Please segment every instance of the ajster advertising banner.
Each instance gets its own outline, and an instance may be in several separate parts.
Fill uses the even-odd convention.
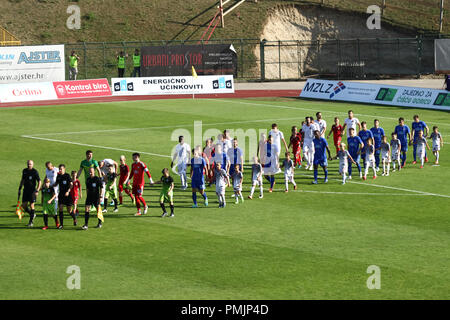
[[[112,95],[108,80],[106,79],[96,79],[94,80],[79,80],[75,81],[53,82],[54,89],[59,99],[87,97],[110,96]]]
[[[143,77],[172,76],[186,76],[191,74],[191,68],[193,65],[198,75],[237,75],[237,54],[232,44],[205,44],[203,45],[189,45],[149,46],[141,48],[141,71]]]
[[[356,82],[308,79],[300,95],[303,98],[356,102],[397,106],[423,108],[442,110],[450,110],[450,92],[440,90],[423,88],[395,86],[379,84],[362,83]]]
[[[159,77],[137,78],[112,78],[112,85],[113,95],[170,95],[193,94],[205,94],[228,93],[234,93],[234,84],[232,75],[224,75],[222,76],[199,76],[195,78],[191,76],[179,77]]]
[[[65,81],[65,66],[64,45],[47,45],[45,46],[27,46],[5,47],[0,47],[0,84],[13,83],[33,83],[40,82]]]

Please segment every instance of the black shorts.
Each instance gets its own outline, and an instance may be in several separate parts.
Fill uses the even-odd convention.
[[[22,203],[25,202],[35,203],[36,201],[36,197],[35,190],[24,190],[22,196]]]
[[[73,206],[73,200],[71,196],[70,195],[66,197],[64,194],[59,194],[58,199],[58,204],[60,205],[69,206]]]
[[[100,197],[95,197],[88,195],[86,199],[85,206],[93,206],[97,207],[100,203]]]

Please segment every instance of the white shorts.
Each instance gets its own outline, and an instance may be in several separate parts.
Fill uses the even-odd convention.
[[[440,151],[440,146],[438,143],[437,145],[433,144],[432,152],[433,150],[433,152]]]
[[[389,152],[383,151],[382,150],[381,156],[382,160],[386,160],[388,161],[390,160],[389,156]]]
[[[217,186],[216,184],[216,193],[221,195],[225,195],[225,186]]]
[[[392,153],[392,158],[391,156],[392,161],[395,161],[400,160],[400,153],[398,152],[394,152],[396,153]]]
[[[312,141],[304,141],[303,150],[304,153],[314,153],[314,145]]]
[[[252,182],[252,186],[256,186],[257,185],[261,186],[262,184],[262,179],[253,179]]]
[[[339,172],[340,174],[347,173],[348,173],[348,161],[344,161],[346,162],[340,162],[339,167]]]
[[[373,155],[371,156],[370,156],[367,158],[366,159],[365,164],[366,168],[370,166],[375,166],[375,159]]]
[[[294,181],[294,175],[290,174],[292,175],[287,175],[283,176],[285,177],[285,181],[288,182]]]
[[[186,169],[187,167],[186,163],[182,162],[180,162],[179,164],[178,162],[177,169],[178,174],[180,174],[180,175],[184,173],[186,173]]]
[[[425,158],[425,148],[423,147],[419,147],[417,150],[417,154],[420,159]]]
[[[236,187],[233,187],[234,192],[238,192],[242,191],[242,187],[240,186]]]

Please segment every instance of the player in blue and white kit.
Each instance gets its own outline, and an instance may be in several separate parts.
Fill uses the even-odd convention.
[[[237,138],[233,138],[233,147],[228,149],[227,154],[228,158],[230,161],[229,174],[232,178],[232,182],[234,186],[234,178],[235,166],[238,165],[239,167],[239,172],[240,170],[243,174],[243,163],[244,155],[243,150],[239,147],[238,146],[238,142]],[[234,198],[235,194],[233,194]]]
[[[273,143],[273,137],[269,134],[267,141],[264,146],[262,151],[264,157],[263,170],[265,178],[269,181],[270,185],[269,189],[269,193],[273,192],[273,187],[275,183],[275,174],[279,173],[280,171],[278,159],[279,151],[278,147]]]
[[[430,138],[432,141],[432,147],[433,155],[434,153],[436,159],[435,161],[435,165],[438,165],[439,163],[439,153],[442,146],[443,148],[443,139],[441,134],[439,133],[437,125],[433,127],[433,132],[431,133]]]
[[[282,162],[281,168],[284,168],[285,186],[285,192],[288,192],[288,188],[289,182],[293,184],[294,188],[294,190],[297,190],[297,185],[295,182],[294,177],[295,165],[293,161],[290,157],[290,153],[286,151],[285,155],[286,159]]]
[[[362,127],[358,135],[361,139],[365,146],[366,144],[367,146],[367,142],[370,137],[373,141],[373,133],[369,130],[367,129],[367,125],[366,121],[364,121],[360,123]],[[361,153],[361,160],[362,158],[364,169],[365,167],[366,161],[365,157],[365,153]]]
[[[249,199],[253,199],[253,195],[255,190],[256,185],[259,185],[260,190],[260,194],[259,198],[263,198],[263,184],[262,180],[263,168],[261,164],[260,164],[257,156],[253,156],[252,173],[252,185],[251,189],[250,194],[248,197]]]
[[[413,144],[413,157],[414,159],[413,164],[416,164],[417,152],[417,145],[418,147],[417,141],[419,134],[420,131],[423,131],[423,134],[425,138],[427,137],[429,133],[429,129],[425,122],[420,120],[418,115],[414,115],[411,130],[412,128],[411,136],[411,140],[414,140],[409,142]],[[425,152],[425,162],[428,162],[426,151]]]
[[[180,177],[181,181],[181,186],[182,190],[187,189],[188,185],[187,180],[187,176],[186,172],[190,157],[190,146],[184,142],[184,137],[179,135],[179,143],[176,147],[172,157],[172,161],[171,166],[173,169],[173,164],[177,159],[177,172]]]
[[[403,117],[399,117],[399,125],[396,126],[394,131],[397,135],[397,137],[400,141],[401,145],[401,159],[402,161],[401,168],[403,168],[406,162],[408,147],[408,145],[411,140],[411,132],[408,126],[406,125]]]
[[[197,201],[197,192],[198,190],[203,197],[205,202],[204,201],[205,206],[208,206],[208,200],[207,196],[205,192],[205,181],[204,172],[206,172],[207,164],[205,160],[198,151],[194,151],[194,156],[191,160],[191,169],[190,173],[192,190],[193,208],[198,208]]]
[[[215,148],[215,151],[213,159],[214,164],[217,165],[217,163],[221,163],[221,167],[229,174],[230,166],[230,162],[228,157],[226,153],[224,152],[223,151],[222,146],[221,144],[217,144]]]
[[[396,169],[396,164],[398,164],[398,170],[401,170],[400,153],[401,155],[401,141],[397,138],[397,134],[394,132],[391,134],[392,138],[390,143],[391,151],[391,160],[393,164],[393,171],[397,170]]]
[[[424,135],[423,131],[419,131],[417,134],[416,142],[414,144],[418,153],[421,164],[420,168],[422,169],[423,167],[426,155],[426,149],[430,150],[430,148],[426,139],[424,136]]]
[[[314,167],[314,179],[313,184],[317,184],[318,174],[318,167],[319,165],[323,168],[325,176],[324,183],[328,182],[327,158],[326,153],[327,151],[329,157],[331,161],[332,159],[329,148],[326,139],[322,138],[319,130],[314,131],[315,138],[313,139],[314,147],[314,159],[313,163]]]
[[[229,178],[227,173],[222,167],[220,162],[218,162],[215,167],[215,175],[216,193],[218,197],[219,204],[219,208],[224,208],[226,205],[225,192],[225,188],[230,185],[230,183]]]
[[[360,162],[360,158],[361,150],[364,146],[364,144],[361,139],[360,137],[355,135],[355,129],[350,127],[349,132],[350,135],[347,139],[348,151],[356,164],[359,172],[360,178],[362,178],[362,172]],[[351,180],[352,178],[352,165],[350,161],[349,160],[348,167],[348,171],[349,175],[348,179]]]
[[[375,152],[375,156],[376,170],[379,171],[381,149],[380,149],[382,141],[382,137],[386,134],[385,133],[384,129],[380,127],[379,120],[375,118],[374,122],[374,126],[369,130],[371,131],[373,135],[374,145],[376,150]]]

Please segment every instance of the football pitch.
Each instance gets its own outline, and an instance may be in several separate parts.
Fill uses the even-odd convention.
[[[136,209],[126,195],[118,213],[106,212],[104,228],[84,231],[71,225],[71,218],[66,216],[65,230],[56,230],[53,220],[49,219],[50,230],[42,231],[43,222],[39,195],[34,229],[27,229],[28,215],[21,220],[14,214],[21,172],[31,158],[42,179],[45,175],[45,162],[64,163],[69,171],[78,169],[87,149],[91,149],[97,161],[107,158],[117,160],[123,153],[131,166],[131,152],[140,151],[142,161],[147,164],[154,180],[159,180],[162,168],[170,166],[170,155],[180,133],[192,135],[187,141],[193,147],[206,136],[216,135],[214,130],[232,129],[249,133],[269,130],[272,123],[276,122],[288,141],[292,124],[299,126],[304,117],[321,111],[330,129],[336,115],[343,122],[349,109],[370,128],[377,117],[389,138],[400,117],[404,117],[409,128],[415,113],[431,128],[436,124],[445,141],[450,141],[450,116],[448,112],[369,105],[350,104],[280,98],[249,99],[194,99],[135,101],[35,107],[0,108],[0,162],[2,182],[0,186],[0,299],[450,299],[449,249],[450,243],[450,147],[447,142],[441,150],[440,165],[434,167],[434,156],[428,151],[429,161],[422,170],[412,163],[412,146],[409,150],[405,169],[374,180],[363,181],[356,175],[345,185],[341,185],[337,161],[329,161],[330,181],[325,185],[319,167],[319,185],[312,185],[312,171],[297,168],[295,180],[300,188],[284,193],[284,174],[277,174],[274,193],[268,193],[268,183],[264,179],[264,199],[247,199],[251,181],[249,166],[245,167],[243,193],[246,202],[235,205],[231,198],[232,188],[227,188],[227,207],[219,210],[214,187],[206,188],[210,206],[204,207],[200,196],[199,208],[192,209],[191,190],[180,191],[180,178],[172,173],[175,180],[175,218],[162,218],[159,200],[160,185],[149,186],[147,178],[144,197],[150,206],[148,215],[135,217]],[[80,267],[80,289],[69,290],[67,268],[74,265]],[[381,289],[368,289],[369,266],[378,266]],[[248,153],[254,146],[251,139],[239,143]],[[335,152],[331,137],[328,141],[333,156]],[[94,227],[96,218],[91,217],[90,226]],[[79,179],[84,189],[84,175]]]

